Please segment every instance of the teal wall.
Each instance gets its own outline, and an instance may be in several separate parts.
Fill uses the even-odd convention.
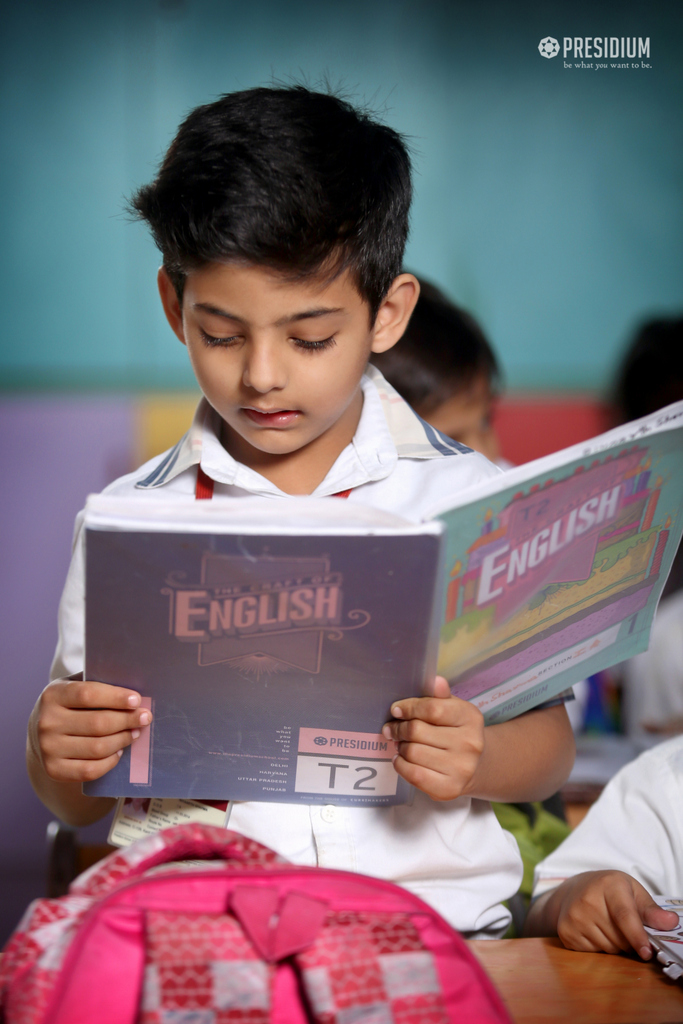
[[[601,389],[630,330],[644,316],[683,309],[683,224],[681,131],[683,7],[678,3],[586,3],[353,0],[269,2],[265,0],[124,0],[3,3],[0,51],[2,145],[2,323],[0,372],[6,388],[183,387],[192,381],[184,352],[162,319],[153,285],[158,256],[141,225],[129,223],[122,210],[125,195],[150,178],[181,117],[192,107],[227,91],[294,78],[317,83],[322,75],[380,109],[387,121],[410,137],[416,165],[416,194],[407,264],[445,287],[480,318],[500,353],[511,387]],[[561,56],[547,61],[537,51],[538,40],[547,35],[650,36],[650,70],[566,70]]]

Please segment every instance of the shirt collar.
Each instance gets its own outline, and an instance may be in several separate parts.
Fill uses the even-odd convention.
[[[408,404],[373,365],[369,363],[365,375],[373,384],[382,404],[385,419],[399,458],[429,459],[469,453],[473,450],[446,436],[421,419]]]
[[[471,452],[469,448],[445,436],[421,419],[385,379],[376,367],[369,365],[361,383],[364,394],[363,409],[353,441],[342,452],[323,481],[312,494],[324,496],[389,476],[399,458],[422,459],[440,458]],[[223,447],[220,441],[220,418],[206,400],[201,399],[189,430],[144,479],[136,483],[137,488],[150,489],[162,486],[192,466],[199,465],[210,478],[218,482],[239,487],[256,494],[273,495],[284,494],[276,486],[255,471],[235,460]]]

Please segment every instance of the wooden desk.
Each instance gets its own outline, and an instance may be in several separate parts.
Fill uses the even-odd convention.
[[[683,984],[666,979],[658,965],[621,956],[576,952],[565,949],[557,939],[534,938],[491,941],[472,941],[467,943],[494,982],[516,1024],[548,1024],[555,1021],[576,1024],[671,1024],[683,1022]]]

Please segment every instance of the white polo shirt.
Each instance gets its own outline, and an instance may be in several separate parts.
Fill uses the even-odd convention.
[[[416,790],[412,804],[387,807],[360,807],[252,802],[233,803],[229,827],[267,845],[294,863],[355,871],[398,882],[433,906],[458,930],[479,937],[499,937],[506,929],[511,916],[500,903],[518,890],[523,868],[515,839],[501,828],[487,802],[465,797],[441,804]],[[418,417],[372,366],[362,380],[364,404],[354,440],[345,448],[312,496],[321,497],[352,489],[348,501],[380,508],[417,522],[427,508],[500,471],[480,455],[437,432]],[[146,493],[151,503],[159,497],[194,501],[198,464],[215,483],[214,498],[256,495],[286,500],[289,496],[255,471],[235,461],[220,444],[220,419],[205,401],[201,401],[189,432],[173,449],[110,485],[104,493],[123,495]],[[51,672],[51,680],[82,671],[84,634],[83,513],[76,520],[73,556],[59,610],[59,641]]]
[[[613,777],[581,823],[550,856],[537,865],[535,872],[534,898],[557,887],[566,879],[586,871],[619,870],[630,874],[653,895],[675,897],[683,894],[683,736],[678,736],[652,748],[624,767]]]

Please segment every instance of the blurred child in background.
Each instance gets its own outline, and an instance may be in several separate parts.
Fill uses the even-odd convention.
[[[574,950],[616,953],[632,949],[647,961],[653,955],[644,925],[664,931],[677,927],[678,915],[657,907],[650,894],[674,898],[683,895],[683,737],[676,737],[639,756],[614,776],[582,822],[561,846],[536,868],[534,900],[527,918],[525,934],[532,936],[558,935],[565,946]]]
[[[502,468],[509,468],[511,464],[501,458],[499,442],[492,424],[493,407],[501,376],[496,357],[481,328],[471,315],[453,303],[433,284],[420,278],[420,296],[405,333],[391,351],[374,354],[371,360],[399,393],[427,423],[448,436],[483,454]]]
[[[635,739],[662,739],[677,732],[683,732],[683,556],[680,547],[664,589],[652,631],[649,649],[622,665],[623,691],[623,718],[625,731]],[[614,402],[619,422],[627,422],[652,413],[666,405],[683,399],[683,317],[651,320],[642,326],[627,350],[617,375]]]

